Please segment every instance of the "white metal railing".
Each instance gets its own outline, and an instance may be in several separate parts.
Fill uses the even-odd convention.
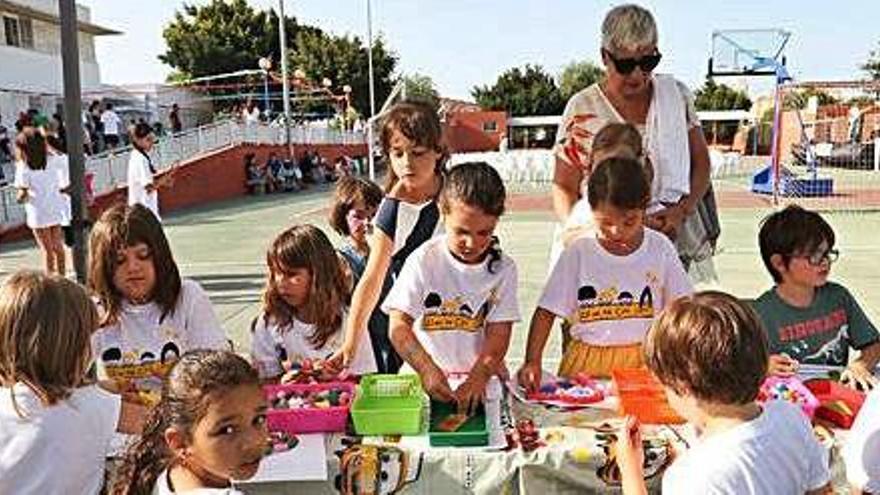
[[[244,144],[285,145],[285,128],[263,124],[247,124],[229,119],[191,129],[159,139],[151,152],[153,163],[157,170],[169,168],[182,161],[229,146]],[[127,177],[127,166],[132,148],[128,146],[87,157],[85,167],[87,175],[92,175],[92,188],[95,195],[103,194],[125,185]],[[343,144],[350,145],[363,144],[367,141],[364,133],[359,131],[342,131],[325,127],[291,126],[290,131],[292,145],[313,144]],[[23,223],[25,218],[24,207],[16,202],[16,189],[10,185],[0,188],[0,225],[7,227]],[[7,178],[11,183],[11,175]]]

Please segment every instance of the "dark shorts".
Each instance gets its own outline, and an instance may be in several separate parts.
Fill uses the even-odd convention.
[[[105,144],[109,147],[117,147],[119,144],[119,136],[117,135],[105,135],[104,140],[105,140]]]

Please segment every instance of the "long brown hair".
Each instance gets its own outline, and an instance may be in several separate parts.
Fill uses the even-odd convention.
[[[442,138],[442,128],[436,111],[428,104],[418,101],[404,101],[393,106],[382,120],[380,139],[384,155],[389,162],[384,190],[386,194],[391,192],[398,179],[390,164],[390,153],[391,141],[395,132],[399,132],[415,145],[424,147],[435,151],[441,155],[436,164],[435,173],[441,176],[444,172],[448,153]]]
[[[338,182],[336,187],[333,202],[328,217],[329,224],[340,235],[347,236],[351,234],[348,227],[347,216],[349,211],[359,205],[368,208],[378,208],[384,195],[378,185],[367,179],[356,177],[343,177]]]
[[[25,127],[16,138],[15,143],[23,162],[32,170],[41,170],[46,168],[47,160],[46,140],[42,134],[34,127]]]
[[[116,322],[121,310],[123,296],[113,282],[114,274],[118,266],[117,258],[120,250],[143,243],[148,247],[155,270],[156,282],[151,298],[162,310],[161,320],[175,311],[181,289],[181,280],[178,268],[173,258],[168,242],[161,225],[153,213],[141,204],[132,206],[120,204],[105,211],[93,227],[89,242],[89,287],[96,296],[105,312],[101,324],[103,326]]]
[[[142,434],[126,453],[116,481],[111,492],[115,495],[130,494],[150,494],[160,474],[174,463],[174,454],[166,443],[164,436],[166,430],[172,426],[184,433],[190,442],[195,427],[205,416],[211,402],[217,395],[243,385],[260,386],[257,371],[244,359],[231,351],[197,350],[185,353],[171,370],[164,384],[161,400],[151,411],[145,423]]]
[[[312,225],[304,224],[291,227],[277,236],[268,250],[266,259],[269,270],[267,282],[263,295],[263,313],[267,323],[271,317],[282,328],[289,327],[295,316],[304,314],[314,317],[314,333],[308,337],[309,343],[317,348],[322,348],[332,336],[341,331],[343,314],[348,302],[351,285],[351,278],[343,268],[343,262],[322,230]],[[303,308],[294,308],[284,300],[275,284],[274,275],[288,273],[297,268],[306,268],[311,276],[311,285],[308,296]]]
[[[83,384],[91,356],[90,339],[98,324],[97,310],[84,288],[62,277],[30,271],[21,271],[12,275],[0,289],[0,378],[4,387],[12,388],[19,381],[31,388],[44,405],[51,406],[69,397],[72,391]],[[13,405],[19,415],[24,416],[16,404],[13,394]]]

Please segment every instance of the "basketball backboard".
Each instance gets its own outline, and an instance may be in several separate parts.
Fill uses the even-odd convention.
[[[784,49],[792,33],[781,29],[733,29],[713,31],[708,73],[709,77],[722,76],[738,76],[777,75],[777,67],[785,65]]]

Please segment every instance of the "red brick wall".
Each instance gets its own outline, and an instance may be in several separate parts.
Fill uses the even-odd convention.
[[[491,111],[479,111],[477,112],[459,112],[448,114],[446,118],[445,130],[447,143],[450,153],[463,152],[496,151],[507,130],[507,112]],[[484,123],[495,122],[495,131],[489,132],[484,131]]]
[[[273,151],[280,157],[286,156],[286,147],[270,145],[243,145],[237,147],[224,149],[183,162],[175,172],[173,184],[169,188],[160,190],[160,211],[164,213],[212,202],[234,198],[246,194],[244,160],[244,156],[249,153],[255,153],[258,162],[264,162]],[[352,157],[365,156],[367,152],[366,144],[360,145],[295,145],[295,154],[298,160],[308,151],[315,151],[332,163],[342,154]],[[115,204],[126,201],[127,189],[123,187],[96,197],[95,203],[91,210],[91,218],[95,219],[106,209]],[[24,225],[6,226],[0,234],[0,241],[8,242],[32,237],[28,228]]]

